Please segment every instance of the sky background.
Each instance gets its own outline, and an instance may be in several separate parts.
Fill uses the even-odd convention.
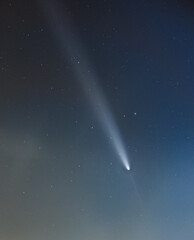
[[[139,0],[135,1],[86,0],[58,1],[2,0],[0,4],[0,84],[0,238],[6,240],[65,240],[184,240],[193,240],[194,236],[194,78],[194,4],[190,1]],[[108,135],[104,126],[99,120],[101,112],[94,109],[103,107],[95,103],[96,85],[102,91],[117,126],[130,161],[131,171],[126,171],[115,151],[112,138]],[[93,87],[82,84],[84,76]]]

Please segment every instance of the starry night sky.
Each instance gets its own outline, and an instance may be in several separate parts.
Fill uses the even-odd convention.
[[[1,83],[0,94],[0,239],[9,240],[100,240],[194,240],[194,235],[194,14],[194,5],[191,1],[169,0],[139,0],[135,1],[87,0],[58,1],[2,0],[0,4],[0,79]],[[88,81],[99,85],[107,101],[120,133],[130,160],[131,170],[126,172],[114,150],[111,137],[107,135],[95,112],[95,102],[91,104],[86,93],[95,96],[95,88],[81,86],[80,79],[84,76],[86,68],[95,81],[88,76]]]

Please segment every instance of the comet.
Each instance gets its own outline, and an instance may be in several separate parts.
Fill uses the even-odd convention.
[[[80,45],[80,41],[73,26],[74,25],[70,23],[70,19],[66,16],[69,14],[65,12],[61,12],[61,10],[57,5],[56,1],[49,1],[43,2],[43,8],[48,20],[49,20],[53,30],[56,38],[57,42],[59,42],[60,50],[62,50],[64,55],[67,56],[71,59],[72,67],[79,83],[89,101],[94,112],[111,143],[116,153],[122,164],[128,172],[131,169],[130,164],[124,144],[121,135],[106,98],[100,85],[99,84],[99,79],[97,75],[94,71],[91,65],[87,55],[84,47]]]

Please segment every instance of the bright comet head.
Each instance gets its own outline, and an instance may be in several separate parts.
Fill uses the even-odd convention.
[[[128,165],[127,164],[126,168],[129,172],[130,169],[130,166]]]

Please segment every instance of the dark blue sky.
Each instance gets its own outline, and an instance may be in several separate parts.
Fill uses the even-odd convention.
[[[194,233],[194,192],[193,188],[194,176],[194,64],[194,4],[189,1],[109,1],[23,1],[18,1],[2,1],[0,6],[1,18],[0,27],[1,31],[0,70],[1,87],[0,92],[0,201],[1,208],[0,225],[0,238],[7,240],[11,239],[64,240],[100,240],[128,240],[172,240],[193,239]],[[104,111],[98,100],[98,89],[102,90],[120,134],[131,165],[131,171],[126,171],[115,151],[113,137],[106,132],[108,125],[102,124]]]

